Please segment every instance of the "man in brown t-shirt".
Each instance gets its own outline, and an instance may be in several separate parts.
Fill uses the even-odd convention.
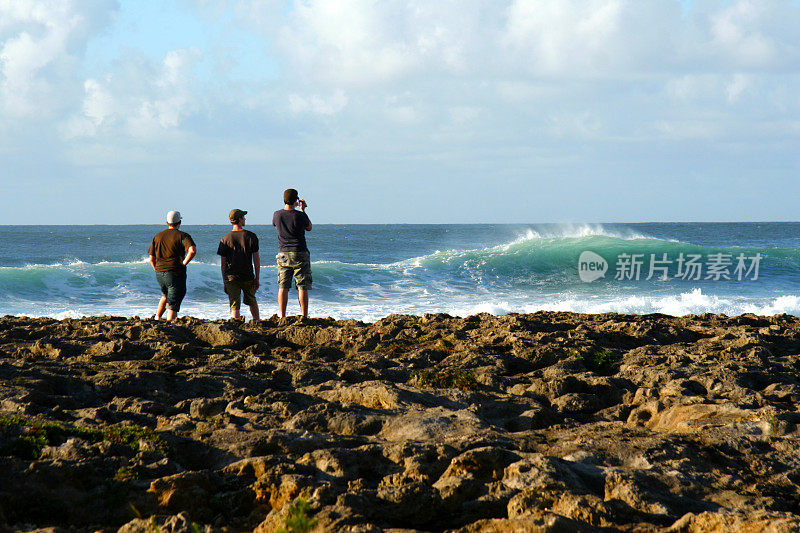
[[[232,230],[221,239],[217,252],[221,257],[221,268],[225,291],[229,298],[232,319],[240,318],[240,309],[242,301],[249,306],[253,320],[259,320],[259,308],[255,297],[255,293],[259,287],[260,269],[260,259],[258,238],[254,233],[244,229],[246,211],[234,208],[229,214],[229,220],[233,226]]]
[[[170,211],[167,215],[167,221],[168,229],[162,231],[155,235],[148,250],[149,261],[155,272],[162,293],[155,316],[159,320],[167,308],[167,320],[173,320],[180,309],[181,303],[186,293],[186,266],[196,254],[196,245],[189,234],[179,230],[181,222],[181,214],[177,211]]]

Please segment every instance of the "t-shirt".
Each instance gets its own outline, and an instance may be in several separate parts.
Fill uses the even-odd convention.
[[[186,268],[182,263],[187,253],[190,248],[196,246],[192,238],[189,234],[174,228],[169,228],[160,232],[155,235],[147,253],[155,258],[155,271],[159,272],[176,271],[185,272]]]
[[[252,254],[259,251],[259,243],[258,238],[253,232],[246,230],[239,231],[231,231],[222,238],[218,247],[217,254],[222,256],[223,275],[226,280],[245,281],[250,281],[255,279],[252,258]]]
[[[282,209],[275,212],[273,216],[273,225],[277,228],[279,247],[279,252],[285,252],[308,251],[306,243],[305,234],[306,229],[311,223],[309,217],[303,211]]]

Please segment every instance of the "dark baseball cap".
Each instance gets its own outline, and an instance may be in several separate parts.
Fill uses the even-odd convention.
[[[246,211],[239,209],[234,209],[230,211],[229,215],[229,219],[231,223],[235,223],[239,218],[241,218],[248,213]]]

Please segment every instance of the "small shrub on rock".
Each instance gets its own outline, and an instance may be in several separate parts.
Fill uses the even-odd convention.
[[[459,369],[443,369],[439,370],[416,370],[412,372],[411,379],[419,388],[453,388],[463,390],[477,390],[479,385],[474,375],[471,371]]]
[[[19,415],[0,417],[0,455],[11,455],[26,459],[39,459],[44,446],[57,446],[64,443],[69,437],[76,437],[91,443],[106,441],[127,446],[135,453],[139,451],[143,442],[165,455],[169,452],[168,444],[151,429],[143,426],[113,426],[102,428],[93,428],[33,420]]]
[[[409,350],[409,346],[400,342],[393,342],[385,345],[381,344],[376,345],[375,351],[393,356],[397,356],[403,354]]]
[[[304,496],[300,496],[290,504],[287,517],[284,522],[284,526],[278,530],[278,533],[307,533],[316,526],[317,520],[309,516],[310,504]]]
[[[578,358],[590,370],[601,375],[612,375],[618,370],[621,359],[620,355],[608,349],[596,350],[598,351],[580,352],[573,350],[569,354]]]
[[[135,480],[140,478],[137,472],[132,468],[125,466],[119,468],[115,475],[113,479],[120,482],[126,482]]]

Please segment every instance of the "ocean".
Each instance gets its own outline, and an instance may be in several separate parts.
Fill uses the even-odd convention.
[[[800,314],[800,223],[642,223],[624,224],[402,225],[316,225],[307,235],[314,278],[310,309],[313,316],[372,321],[393,313],[419,314],[441,312],[462,316],[482,312],[497,314],[554,310],[596,313],[604,312],[686,314],[713,313]],[[164,226],[0,226],[0,314],[63,318],[89,315],[152,316],[160,293],[145,253],[154,234]],[[228,317],[227,298],[222,289],[217,243],[230,226],[187,226],[181,228],[192,235],[198,246],[198,255],[188,268],[188,291],[180,314],[213,319]],[[276,236],[273,226],[247,226],[260,237],[262,260],[262,286],[258,293],[263,318],[276,313]],[[294,288],[290,297],[289,314],[299,313]]]

